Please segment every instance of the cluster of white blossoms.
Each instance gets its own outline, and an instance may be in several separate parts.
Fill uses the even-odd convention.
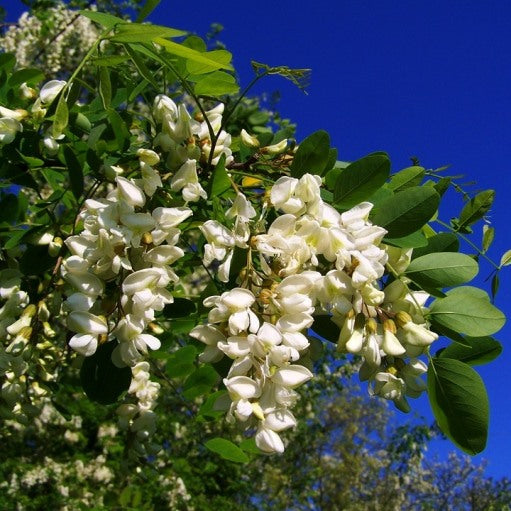
[[[115,186],[104,199],[87,199],[79,216],[83,223],[83,231],[64,240],[71,254],[62,262],[61,273],[68,286],[65,307],[68,311],[67,327],[76,334],[69,341],[70,348],[85,356],[93,355],[101,343],[117,342],[112,355],[113,362],[119,367],[131,366],[133,379],[128,392],[137,399],[137,405],[126,404],[119,407],[120,424],[136,432],[141,442],[154,432],[155,416],[153,411],[160,386],[150,380],[149,364],[143,360],[149,349],[155,350],[160,347],[159,339],[147,331],[155,319],[155,313],[174,301],[169,288],[178,282],[179,278],[172,269],[172,265],[185,254],[178,245],[181,233],[180,225],[192,215],[192,210],[185,206],[148,208],[148,204],[157,190],[163,186],[161,175],[156,168],[160,163],[160,155],[151,149],[140,149],[138,178],[123,177],[124,169],[113,165],[105,169],[105,174],[115,182]],[[160,95],[156,98],[153,110],[155,121],[162,129],[155,135],[154,146],[168,153],[164,168],[173,170],[170,182],[171,190],[182,193],[185,203],[208,197],[198,181],[197,161],[209,158],[208,133],[205,129],[206,121],[200,122],[192,119],[183,105],[179,107],[167,96]],[[222,120],[220,107],[207,113],[208,121],[218,132]],[[231,138],[220,131],[220,139],[224,144],[220,153],[232,159],[228,144]]]
[[[142,445],[156,430],[156,415],[153,410],[157,403],[158,394],[160,389],[159,383],[150,380],[149,362],[143,361],[136,364],[132,369],[133,376],[128,393],[134,395],[137,400],[137,404],[123,404],[118,407],[117,412],[119,419],[118,423],[121,429],[128,429],[136,434],[136,441],[134,446],[140,452],[144,452]]]
[[[59,3],[53,7],[45,9],[44,17],[31,16],[27,11],[23,13],[16,24],[9,27],[3,38],[0,38],[0,47],[3,51],[15,54],[18,68],[32,67],[36,65],[49,75],[56,76],[64,70],[74,69],[97,38],[99,33],[95,25],[87,18],[83,16],[77,16],[77,12],[66,8],[65,3]]]
[[[365,359],[359,373],[362,380],[371,380],[371,393],[393,400],[399,408],[407,409],[406,396],[416,397],[425,389],[424,383],[419,377],[427,367],[417,358],[438,336],[430,331],[424,319],[424,304],[428,297],[427,293],[410,292],[405,282],[398,279],[384,288],[381,282],[390,254],[406,267],[410,254],[380,244],[387,231],[367,220],[373,204],[364,202],[341,214],[322,200],[320,195],[321,177],[307,174],[300,178],[282,177],[276,181],[269,194],[271,205],[280,213],[262,234],[261,221],[254,222],[255,210],[243,194],[238,194],[226,217],[236,219],[232,230],[216,221],[207,221],[201,228],[207,242],[204,252],[204,262],[207,266],[214,260],[220,262],[218,273],[220,280],[227,281],[234,246],[250,249],[243,279],[244,286],[206,299],[204,305],[212,308],[208,316],[208,323],[194,328],[190,335],[207,345],[200,358],[207,363],[217,361],[225,355],[234,360],[224,383],[232,401],[229,416],[256,428],[255,441],[261,450],[267,452],[283,452],[284,444],[278,433],[295,425],[296,421],[290,410],[297,398],[295,388],[312,377],[312,372],[298,362],[310,343],[304,334],[313,324],[315,315],[325,315],[340,327],[338,351],[361,355]]]
[[[55,338],[56,334],[49,322],[51,314],[46,301],[40,301],[37,305],[29,303],[29,298],[26,292],[21,289],[21,273],[14,269],[5,269],[0,272],[0,340],[0,375],[3,379],[0,395],[5,404],[0,409],[0,417],[27,422],[29,417],[37,416],[43,404],[42,398],[47,394],[47,389],[41,387],[40,383],[56,380],[55,366],[58,357],[51,341]],[[36,351],[40,361],[35,376],[28,362]]]
[[[257,446],[264,452],[283,452],[284,446],[278,432],[294,426],[297,422],[289,409],[295,403],[298,396],[293,389],[311,378],[312,374],[305,366],[293,363],[300,358],[299,352],[308,346],[308,340],[298,332],[312,323],[312,317],[305,313],[283,314],[274,325],[266,316],[252,291],[242,288],[235,288],[218,296],[213,296],[206,299],[204,304],[212,308],[208,316],[208,324],[195,327],[189,335],[207,344],[206,349],[201,356],[201,360],[211,362],[219,359],[225,354],[234,361],[224,382],[232,401],[228,417],[235,417],[243,423],[254,417],[258,423],[255,438]]]
[[[225,156],[227,165],[232,161],[231,136],[221,129],[224,105],[220,104],[210,111],[205,112],[206,120],[201,115],[198,120],[192,118],[183,104],[178,107],[168,96],[158,95],[155,99],[153,110],[153,116],[158,126],[159,130],[154,140],[154,145],[168,154],[166,161],[166,167],[175,173],[172,178],[170,184],[172,191],[181,192],[184,200],[188,202],[195,202],[202,198],[206,200],[207,194],[199,182],[197,171],[197,161],[209,162],[213,165],[217,164],[221,156]],[[212,152],[212,137],[216,137],[216,143]]]

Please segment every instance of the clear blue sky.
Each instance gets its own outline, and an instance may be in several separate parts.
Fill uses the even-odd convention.
[[[173,2],[164,0],[149,19],[154,22],[205,34],[213,21],[226,27],[220,38],[234,54],[234,63],[243,85],[251,79],[250,59],[270,64],[313,68],[312,81],[306,96],[278,76],[267,79],[256,92],[280,90],[282,97],[279,108],[282,114],[298,124],[298,140],[319,129],[328,130],[342,160],[354,160],[372,151],[385,150],[390,154],[395,171],[409,165],[410,156],[418,156],[423,165],[432,169],[449,163],[453,174],[465,174],[466,181],[477,180],[476,190],[496,188],[497,197],[491,218],[496,231],[496,241],[489,254],[498,261],[503,252],[511,247],[508,206],[511,181],[511,1],[415,1],[407,2],[372,0],[298,2],[287,0]],[[504,344],[504,353],[498,361],[478,369],[487,384],[491,408],[490,441],[482,457],[489,460],[488,475],[511,477],[511,404],[509,385],[511,358],[511,322],[495,336]],[[510,316],[511,274],[503,272],[496,304]],[[5,2],[10,21],[15,19],[24,6],[18,0]],[[432,420],[427,399],[420,399],[416,407],[428,420]],[[462,205],[457,196],[453,196],[453,215]],[[480,286],[489,272],[489,267],[482,264]],[[433,448],[443,453],[448,445],[441,443]]]

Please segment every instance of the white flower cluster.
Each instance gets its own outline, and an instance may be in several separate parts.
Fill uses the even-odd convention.
[[[116,177],[116,188],[104,199],[88,199],[81,215],[85,228],[80,234],[67,238],[66,243],[72,255],[62,263],[62,274],[73,290],[65,302],[70,312],[67,322],[68,328],[77,333],[70,341],[70,346],[83,355],[90,356],[95,352],[99,343],[115,337],[119,343],[114,352],[113,359],[119,365],[135,365],[149,349],[158,349],[161,343],[154,335],[144,333],[148,324],[154,320],[155,311],[161,311],[166,304],[172,303],[173,299],[167,287],[178,280],[170,265],[185,254],[177,245],[180,233],[178,225],[193,213],[186,207],[167,208],[158,206],[151,212],[143,211],[146,200],[162,182],[152,166],[159,162],[158,154],[149,150],[140,150],[139,155],[142,177],[138,180]],[[105,283],[113,283],[117,286],[109,295],[105,294]]]
[[[64,3],[59,3],[54,7],[46,9],[44,19],[32,16],[27,12],[23,13],[16,24],[11,26],[0,40],[0,47],[3,51],[14,54],[19,68],[38,66],[50,75],[55,76],[62,72],[74,69],[79,63],[87,50],[99,36],[99,32],[91,21],[83,16],[77,16],[77,12],[67,9]]]
[[[213,259],[221,262],[218,273],[221,280],[227,281],[233,248],[237,246],[259,252],[259,272],[254,261],[250,261],[244,271],[250,273],[242,279],[248,285],[205,299],[204,305],[212,308],[208,316],[208,324],[197,326],[190,335],[207,345],[200,359],[206,362],[216,361],[226,355],[234,360],[224,383],[232,400],[230,415],[249,425],[257,418],[256,444],[265,452],[283,452],[284,446],[278,432],[297,424],[289,409],[297,398],[294,388],[311,378],[313,374],[305,367],[296,363],[309,344],[303,332],[314,323],[314,314],[325,314],[341,327],[338,350],[361,355],[365,360],[360,372],[361,379],[373,381],[372,393],[395,401],[397,405],[406,408],[405,395],[416,397],[425,387],[420,377],[426,366],[416,358],[438,336],[430,331],[423,318],[422,306],[428,294],[411,293],[399,279],[382,290],[381,282],[391,249],[380,243],[386,231],[367,220],[373,204],[364,202],[341,214],[323,201],[320,194],[321,177],[307,174],[299,179],[284,176],[276,181],[270,192],[271,204],[281,213],[262,235],[259,227],[251,224],[256,212],[240,192],[228,213],[237,220],[232,230],[216,221],[208,221],[201,228],[206,240],[204,262],[207,266]],[[257,235],[251,237],[251,226]]]
[[[160,387],[159,383],[150,380],[149,363],[145,361],[136,364],[132,369],[133,376],[128,393],[134,395],[137,399],[137,404],[123,404],[118,407],[117,412],[119,419],[119,426],[123,429],[129,429],[136,433],[138,443],[134,446],[142,451],[140,443],[146,441],[156,431],[156,415],[153,410],[156,405]]]
[[[186,202],[193,202],[207,198],[207,194],[200,184],[197,173],[197,160],[208,162],[211,157],[211,164],[216,165],[222,155],[225,155],[227,164],[233,160],[232,153],[230,148],[231,136],[221,129],[224,105],[220,104],[206,113],[207,120],[198,121],[192,118],[183,104],[178,107],[170,98],[164,95],[158,95],[155,99],[153,110],[153,116],[160,129],[154,140],[154,145],[161,148],[164,152],[169,152],[166,162],[167,168],[175,172],[170,184],[173,191],[181,191],[183,197]],[[212,134],[217,138],[212,155]]]
[[[27,293],[20,289],[21,275],[16,269],[5,269],[0,272],[0,337],[3,341],[0,347],[0,358],[1,396],[5,404],[0,410],[0,415],[25,423],[32,417],[37,415],[43,405],[42,397],[48,392],[39,385],[40,381],[55,380],[56,350],[49,341],[57,335],[49,323],[50,312],[45,301],[40,301],[38,305],[30,304]],[[27,362],[35,351],[39,352],[39,366],[35,378],[30,366]]]
[[[204,304],[212,308],[208,316],[208,324],[195,327],[189,335],[207,344],[206,349],[201,356],[201,360],[210,362],[221,359],[224,354],[233,359],[233,363],[224,383],[232,400],[229,416],[244,422],[253,417],[259,421],[255,438],[257,446],[264,452],[284,452],[284,445],[278,432],[294,426],[297,422],[289,409],[296,401],[298,395],[293,389],[311,378],[312,374],[305,366],[293,363],[300,358],[299,352],[308,346],[308,341],[299,331],[312,324],[312,317],[306,313],[285,314],[274,324],[265,320],[265,316],[253,293],[249,289],[235,288],[219,296],[213,296],[206,299]]]

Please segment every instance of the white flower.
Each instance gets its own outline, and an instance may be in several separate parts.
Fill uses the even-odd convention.
[[[244,129],[242,129],[240,135],[242,143],[248,147],[252,147],[255,148],[259,147],[260,144],[258,139],[254,136],[248,134],[248,132]]]
[[[225,386],[228,390],[231,397],[234,401],[241,399],[249,399],[259,397],[261,394],[261,390],[259,384],[250,378],[245,376],[236,376],[232,378],[225,378],[223,381]]]
[[[288,365],[290,366],[278,368],[272,378],[273,381],[278,384],[290,388],[294,388],[304,383],[313,377],[313,374],[306,367],[299,365]]]
[[[51,80],[44,85],[40,90],[40,99],[43,104],[49,104],[53,102],[53,101],[58,95],[65,86],[67,81],[57,80]]]
[[[80,334],[93,334],[97,336],[108,333],[108,327],[104,318],[97,316],[86,311],[72,311],[67,318],[67,325],[70,330]]]
[[[159,164],[160,158],[159,156],[155,151],[148,149],[141,148],[137,150],[137,156],[139,157],[140,161],[150,166],[156,165],[158,162]]]
[[[284,445],[279,435],[274,431],[265,427],[261,427],[257,432],[255,436],[255,441],[258,448],[262,451],[268,453],[284,453]]]
[[[7,144],[11,143],[14,139],[17,132],[23,131],[23,127],[21,123],[17,120],[12,118],[2,117],[0,120],[0,144]]]
[[[194,202],[199,200],[200,198],[207,199],[207,195],[199,183],[196,168],[196,160],[189,159],[182,165],[173,177],[171,181],[171,189],[174,191],[178,191],[182,190],[183,196],[186,202]]]
[[[89,334],[76,334],[70,339],[69,344],[70,347],[82,355],[87,357],[92,355],[96,352],[98,344],[98,336]]]
[[[134,183],[130,180],[120,176],[117,176],[115,179],[118,187],[118,191],[122,199],[128,204],[134,207],[140,206],[144,206],[146,199],[143,191]]]

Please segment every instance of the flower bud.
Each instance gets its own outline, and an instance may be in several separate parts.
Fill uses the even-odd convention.
[[[147,149],[142,148],[137,150],[137,155],[141,161],[149,165],[155,165],[160,162],[160,158],[159,156],[155,151],[148,149]]]
[[[63,242],[62,238],[58,237],[54,237],[52,241],[48,244],[48,252],[50,256],[54,257],[58,256],[63,244]]]
[[[279,154],[283,152],[287,149],[287,145],[288,143],[286,138],[278,143],[268,146],[261,148],[261,152],[265,154],[275,155]]]
[[[108,333],[108,327],[105,318],[97,316],[85,311],[75,311],[70,313],[67,319],[67,325],[69,329],[77,333],[82,334],[100,335]]]
[[[394,356],[398,356],[403,355],[406,351],[399,341],[396,336],[397,329],[395,324],[393,320],[387,318],[383,325],[383,339],[382,348],[386,354]]]
[[[246,146],[255,148],[259,147],[260,144],[258,139],[254,136],[249,135],[247,131],[244,129],[242,129],[240,135],[242,143]]]
[[[37,91],[33,88],[29,87],[24,81],[20,86],[18,92],[21,99],[27,100],[31,100],[36,98],[37,96]]]
[[[15,356],[21,354],[25,347],[28,343],[32,334],[32,327],[28,326],[24,326],[26,327],[22,327],[12,342],[7,346],[5,350],[6,352]]]

